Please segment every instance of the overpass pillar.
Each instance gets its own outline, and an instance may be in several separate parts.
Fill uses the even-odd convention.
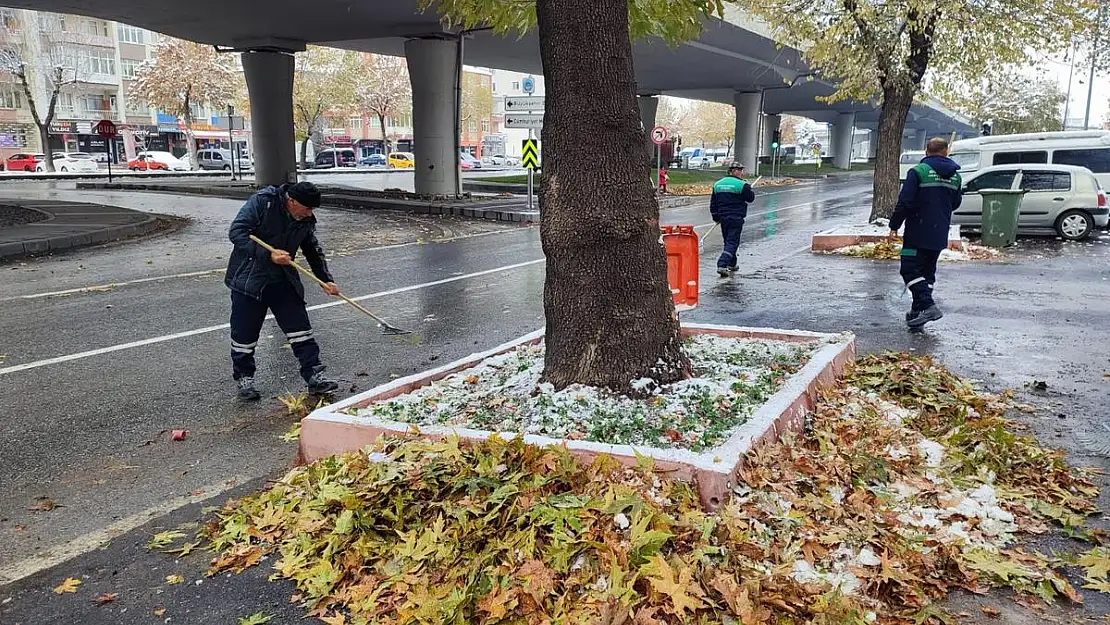
[[[739,92],[734,94],[735,118],[734,134],[735,138],[735,159],[744,165],[751,176],[758,175],[758,157],[760,149],[760,119],[762,111],[762,92]]]
[[[459,70],[457,41],[436,39],[412,39],[405,42],[405,51],[412,93],[413,132],[415,160],[414,189],[417,194],[454,196],[458,193],[460,172],[459,147],[456,142],[455,125],[457,121],[456,98],[456,86]]]
[[[928,139],[928,133],[926,129],[916,129],[915,132],[914,146],[913,150],[923,150]]]
[[[762,147],[761,156],[765,156],[770,157],[772,153],[771,143],[773,142],[774,134],[780,130],[781,120],[781,115],[769,114],[764,115]]]
[[[241,55],[251,109],[255,179],[258,185],[276,185],[296,181],[295,142],[293,119],[293,96],[294,58],[292,54],[269,51],[249,51]]]
[[[831,135],[833,162],[834,166],[841,169],[849,169],[851,164],[855,121],[855,112],[838,114],[836,123],[832,126]]]
[[[657,111],[659,102],[658,96],[648,95],[638,95],[637,100],[639,107],[640,117],[645,134],[647,138],[645,147],[651,157],[652,168],[655,164],[655,155],[656,147],[649,134],[656,124]],[[675,129],[667,129],[672,132]]]

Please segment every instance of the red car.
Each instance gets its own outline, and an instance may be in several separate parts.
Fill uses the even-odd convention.
[[[45,158],[44,154],[19,153],[11,156],[4,162],[4,169],[11,171],[22,171],[31,172],[35,171],[38,164],[42,162]]]

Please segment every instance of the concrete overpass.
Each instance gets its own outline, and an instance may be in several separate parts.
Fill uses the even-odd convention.
[[[453,194],[458,186],[456,82],[462,59],[468,64],[542,74],[537,35],[500,37],[488,31],[469,32],[461,44],[458,32],[445,29],[434,12],[420,13],[415,0],[314,0],[311,4],[294,0],[192,0],[187,3],[161,3],[157,9],[131,0],[0,0],[8,6],[84,15],[128,23],[168,35],[243,51],[243,63],[250,94],[258,180],[277,183],[294,174],[291,92],[293,65],[288,53],[302,50],[307,43],[407,57],[413,88],[414,141],[417,147],[416,190],[424,193]],[[877,128],[878,110],[875,102],[820,102],[836,88],[813,75],[796,49],[776,47],[766,26],[731,7],[724,19],[707,19],[700,39],[672,48],[657,40],[637,42],[634,53],[644,126],[653,126],[658,94],[735,104],[736,108],[736,155],[750,166],[765,149],[782,113],[797,114],[833,124],[832,151],[837,165],[848,166],[853,127]],[[969,122],[935,102],[927,101],[914,105],[907,126],[911,145],[921,146],[928,134],[972,133]]]

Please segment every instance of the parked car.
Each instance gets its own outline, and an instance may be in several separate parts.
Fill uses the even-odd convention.
[[[203,170],[220,170],[231,171],[232,169],[241,170],[251,169],[253,165],[249,158],[239,157],[233,161],[233,156],[231,151],[226,149],[212,148],[199,150],[197,154],[198,166]]]
[[[415,159],[413,154],[409,152],[394,152],[389,154],[387,161],[390,168],[403,169],[410,169],[415,167]]]
[[[320,169],[340,167],[356,167],[357,161],[356,153],[353,148],[333,148],[320,151],[316,154],[313,167]]]
[[[374,153],[366,156],[359,160],[359,165],[362,166],[374,168],[384,168],[388,167],[388,159],[384,154]]]
[[[495,166],[502,166],[511,167],[520,165],[520,160],[519,158],[502,154],[496,154],[490,157],[490,163]]]
[[[44,154],[38,153],[19,153],[11,156],[4,162],[4,168],[9,171],[24,171],[29,172],[36,171],[37,165],[45,159]]]
[[[900,157],[899,166],[899,181],[905,181],[909,171],[921,161],[926,155],[925,151],[916,150],[903,152]]]
[[[190,171],[191,167],[188,163],[174,156],[172,153],[163,151],[145,151],[139,153],[136,158],[128,162],[128,168],[133,171],[153,171],[157,170],[168,171]]]
[[[1009,189],[1025,191],[1019,214],[1019,232],[1051,231],[1068,240],[1085,240],[1095,228],[1105,229],[1110,223],[1110,211],[1106,195],[1095,176],[1089,169],[1075,166],[1039,164],[1014,164],[983,168],[965,177],[962,204],[953,214],[953,224],[981,230],[984,206],[981,191],[985,189]]]
[[[464,170],[479,169],[483,167],[481,161],[468,152],[462,151],[460,154],[460,168]]]
[[[99,171],[99,167],[96,162],[90,154],[81,152],[55,152],[53,155],[54,171],[63,173],[78,172],[86,173]],[[45,159],[37,163],[35,170],[39,172],[46,172]]]
[[[714,156],[707,154],[699,156],[693,156],[688,159],[688,169],[706,169],[714,165]]]

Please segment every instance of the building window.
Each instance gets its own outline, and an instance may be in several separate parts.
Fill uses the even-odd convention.
[[[513,91],[519,91],[520,89],[520,82],[516,81],[513,81],[511,87]]]
[[[349,128],[352,130],[360,130],[362,127],[362,117],[351,117],[349,120]]]
[[[118,24],[117,32],[119,41],[123,43],[140,44],[145,44],[145,31],[140,28],[123,24]]]
[[[109,36],[109,27],[107,22],[101,20],[91,19],[82,20],[79,24],[81,34],[105,37]]]
[[[87,113],[98,113],[108,111],[103,97],[99,95],[86,95],[79,98],[82,112]]]
[[[83,48],[78,51],[78,60],[79,66],[91,74],[114,76],[116,74],[115,67],[115,51],[112,49],[87,49]]]
[[[0,108],[5,109],[17,109],[22,108],[22,93],[13,86],[4,86],[0,88]]]
[[[65,112],[72,115],[74,108],[74,98],[72,93],[64,92],[58,93],[57,106],[58,112]]]
[[[126,79],[131,79],[135,77],[138,67],[144,62],[130,59],[121,59],[121,76]]]
[[[469,131],[471,133],[475,133],[477,130],[477,125],[475,120],[471,119],[468,123]]]
[[[488,120],[482,120],[481,124],[482,132],[487,134],[490,130],[490,121]]]

